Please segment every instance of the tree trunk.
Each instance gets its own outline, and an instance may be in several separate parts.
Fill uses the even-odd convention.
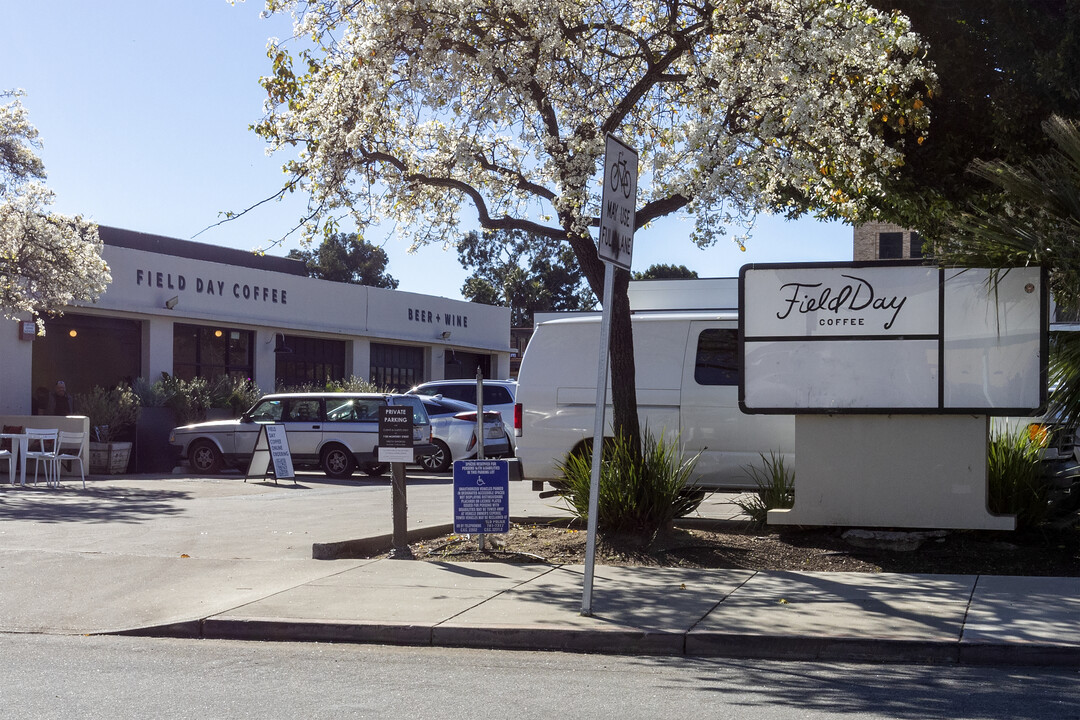
[[[627,291],[631,273],[627,271],[616,267],[612,303],[611,330],[609,341],[610,377],[613,406],[612,424],[616,436],[628,439],[636,455],[640,455],[641,439],[636,396],[636,376],[629,302]],[[580,265],[596,297],[604,302],[603,294],[605,265],[598,257],[596,246],[590,237],[576,237],[571,235],[568,239],[574,249]]]
[[[630,442],[635,456],[641,456],[641,436],[637,408],[635,363],[632,328],[628,292],[629,272],[618,268],[615,273],[612,309],[610,341],[610,358],[613,411],[613,423],[616,435]]]

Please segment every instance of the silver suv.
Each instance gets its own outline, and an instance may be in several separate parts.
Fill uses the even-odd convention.
[[[509,437],[513,446],[515,440],[514,424],[515,402],[517,382],[513,380],[483,380],[483,391],[484,411],[495,410],[500,412]],[[406,394],[415,395],[437,395],[467,403],[475,406],[477,398],[477,384],[475,380],[462,379],[429,381],[412,388]]]
[[[432,453],[430,420],[419,398],[403,395],[362,393],[291,393],[266,395],[238,419],[199,423],[176,428],[170,433],[170,444],[180,447],[180,452],[195,472],[214,475],[229,466],[245,470],[250,462],[261,424],[279,423],[285,426],[294,466],[321,468],[328,477],[349,478],[357,468],[371,476],[382,475],[389,465],[378,462],[378,420],[380,406],[408,405],[413,408],[413,441],[417,457]]]

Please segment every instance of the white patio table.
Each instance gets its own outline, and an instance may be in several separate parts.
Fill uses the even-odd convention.
[[[25,486],[25,479],[26,465],[25,458],[28,448],[28,436],[24,433],[0,433],[0,439],[12,439],[12,453],[9,459],[9,481],[13,486],[15,482],[15,469],[17,463],[20,467],[20,482],[21,486]],[[20,463],[18,462],[20,458],[25,459]]]

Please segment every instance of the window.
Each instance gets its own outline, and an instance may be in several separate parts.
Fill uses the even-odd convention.
[[[271,399],[257,403],[249,415],[255,422],[266,423],[273,423],[280,422],[284,413],[284,401],[280,399]]]
[[[377,422],[379,417],[379,408],[384,405],[383,401],[372,399],[361,399],[345,397],[339,397],[327,396],[326,401],[326,413],[328,422]]]
[[[323,388],[328,381],[345,379],[345,367],[346,342],[340,341],[290,335],[283,335],[284,344],[291,352],[276,354],[275,380],[278,388],[312,385]]]
[[[253,332],[229,328],[174,324],[173,372],[177,377],[187,380],[200,377],[212,380],[226,375],[235,378],[253,378]]]
[[[912,232],[910,236],[910,256],[913,258],[924,258],[923,247],[923,240],[918,232]]]
[[[903,232],[888,232],[879,234],[879,259],[899,259],[903,257]]]
[[[424,349],[419,347],[387,345],[389,344],[372,343],[370,354],[371,380],[378,388],[388,388],[399,391],[405,391],[422,381],[424,370]]]
[[[737,331],[733,329],[708,329],[699,334],[695,370],[695,381],[701,385],[720,385],[729,386],[738,384],[740,374]]]
[[[487,354],[478,354],[449,348],[444,357],[444,379],[474,379],[478,368],[485,378],[491,378],[491,356]]]
[[[142,340],[143,330],[140,321],[87,315],[67,312],[62,316],[45,318],[47,333],[44,337],[36,337],[32,344],[32,384],[21,388],[29,408],[35,389],[46,388],[50,393],[58,379],[65,379],[69,394],[88,393],[96,384],[109,389],[120,382],[131,382],[141,373]]]
[[[284,421],[301,422],[321,422],[322,415],[321,402],[318,398],[291,398],[286,401],[286,411],[284,414]]]

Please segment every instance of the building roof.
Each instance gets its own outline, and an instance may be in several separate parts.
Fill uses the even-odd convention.
[[[160,254],[250,268],[299,276],[307,276],[305,262],[296,259],[266,255],[259,255],[253,252],[105,226],[99,226],[99,236],[105,245],[152,252]]]

